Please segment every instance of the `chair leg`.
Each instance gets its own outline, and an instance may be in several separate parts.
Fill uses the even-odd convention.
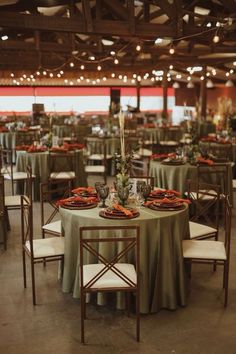
[[[126,304],[127,315],[129,318],[130,314],[130,292],[126,292],[125,296]]]
[[[229,268],[228,264],[225,264],[224,267],[223,284],[224,290],[225,292],[224,307],[227,307],[228,301],[228,282],[229,272]]]
[[[31,258],[31,271],[32,287],[32,293],[33,301],[33,305],[36,305],[36,298],[35,283],[35,275],[34,262]]]
[[[28,287],[27,286],[26,275],[26,265],[25,252],[23,249],[22,251],[23,267],[23,274],[24,288]]]
[[[81,343],[85,344],[84,331],[84,325],[85,315],[86,299],[84,294],[81,290]]]
[[[138,289],[136,293],[136,339],[139,343],[140,339],[140,290]]]

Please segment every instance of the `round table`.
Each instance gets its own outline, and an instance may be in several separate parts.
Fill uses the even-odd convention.
[[[197,169],[196,165],[192,165],[187,163],[180,165],[172,165],[164,164],[160,162],[151,160],[150,165],[149,175],[155,177],[155,186],[160,187],[158,188],[173,189],[179,191],[183,197],[187,189],[187,180],[197,181]],[[227,188],[226,192],[230,197],[232,204],[233,202],[233,197],[232,174],[232,168],[229,162],[228,175],[226,186]],[[205,183],[214,184],[213,176],[209,175],[209,181],[207,177]]]
[[[186,306],[186,286],[184,266],[182,254],[182,239],[189,237],[188,206],[184,204],[184,209],[176,211],[156,211],[143,207],[140,210],[140,216],[134,219],[124,220],[105,219],[99,216],[100,208],[89,209],[85,210],[70,210],[61,207],[59,211],[61,216],[62,224],[62,230],[65,237],[65,255],[62,288],[63,292],[72,292],[75,298],[80,298],[79,285],[79,229],[84,226],[125,225],[136,225],[140,226],[140,259],[141,281],[141,313],[153,313],[163,308],[174,310],[179,306]]]
[[[21,171],[25,172],[27,165],[31,166],[32,170],[32,174],[35,175],[34,190],[34,200],[36,201],[40,199],[40,183],[44,183],[48,182],[49,172],[49,168],[48,161],[49,151],[43,152],[38,152],[30,153],[23,151],[17,151],[16,171]],[[83,159],[83,150],[75,150],[76,158],[76,164],[75,168],[76,182],[76,186],[87,186],[87,180],[86,175],[84,170]]]

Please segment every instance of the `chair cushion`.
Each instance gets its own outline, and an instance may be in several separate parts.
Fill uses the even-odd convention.
[[[33,241],[34,258],[40,258],[54,256],[64,255],[64,238],[62,237],[51,237],[53,238],[35,239]],[[29,252],[31,251],[30,244],[28,240],[25,245]]]
[[[144,148],[140,148],[138,152],[139,155],[143,157],[149,157],[153,154],[152,150]]]
[[[110,288],[117,287],[122,288],[129,287],[129,285],[111,270],[109,270],[90,287],[93,288]],[[83,285],[85,285],[99,272],[104,268],[104,264],[91,264],[87,265],[83,265],[83,274],[84,276],[83,281]],[[125,263],[116,263],[115,266],[124,274],[136,284],[137,278],[135,269],[134,265]]]
[[[191,240],[193,238],[202,237],[213,234],[217,233],[217,229],[201,224],[194,222],[190,221],[189,224],[190,232],[190,236]]]
[[[183,251],[183,256],[184,258],[193,259],[216,260],[226,260],[226,252],[225,247],[223,242],[219,241],[215,241],[195,240],[184,240],[182,241]]]
[[[13,207],[19,207],[20,209],[21,203],[21,195],[16,195],[14,196],[5,196],[5,206],[6,208]],[[27,198],[26,195],[25,197]],[[24,202],[25,204],[25,201]]]
[[[104,173],[105,171],[105,166],[101,165],[94,166],[86,165],[85,168],[85,172],[90,173]]]
[[[59,220],[57,221],[43,225],[42,228],[45,231],[61,234],[61,220]]]
[[[27,173],[25,172],[14,172],[13,175],[13,180],[22,180],[27,179]],[[11,179],[11,175],[9,174],[4,174],[4,179],[9,180]]]
[[[102,154],[92,154],[90,155],[89,155],[88,159],[90,160],[94,160],[99,161],[104,160],[104,155]],[[111,159],[112,157],[112,155],[108,155],[107,153],[106,158],[107,159]]]
[[[50,178],[53,179],[70,179],[75,178],[75,172],[73,171],[65,171],[63,172],[53,172],[50,174]]]
[[[202,192],[204,193],[208,193],[213,195],[203,195],[200,191],[199,193],[195,192],[191,192],[191,198],[196,199],[198,198],[199,201],[199,199],[202,200],[209,200],[217,197],[212,196],[214,195],[217,196],[217,192],[214,190],[206,190]]]
[[[236,179],[233,179],[233,189],[236,190]]]

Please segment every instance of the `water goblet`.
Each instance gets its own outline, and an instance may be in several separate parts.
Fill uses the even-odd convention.
[[[107,207],[105,203],[105,201],[109,194],[109,186],[105,185],[101,185],[99,186],[98,187],[98,194],[100,198],[102,201],[102,203],[100,207],[102,208],[106,208]]]
[[[147,184],[146,184],[142,186],[142,194],[145,201],[146,202],[148,197],[150,194],[152,189],[151,185]]]
[[[125,204],[129,196],[130,190],[130,186],[124,186],[126,187],[121,186],[117,186],[117,193],[118,197],[120,200],[123,206],[125,206]]]

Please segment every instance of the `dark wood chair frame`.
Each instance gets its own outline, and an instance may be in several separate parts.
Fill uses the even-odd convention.
[[[113,292],[118,291],[127,292],[129,295],[132,291],[136,293],[136,338],[138,342],[140,338],[140,230],[139,226],[101,226],[97,227],[80,227],[80,284],[81,306],[81,341],[83,344],[85,340],[84,335],[84,321],[86,317],[86,293],[103,292]],[[98,263],[103,263],[104,268],[95,275],[90,282],[84,285],[83,276],[84,252],[86,251],[98,259]],[[118,262],[131,251],[135,251],[135,262],[137,278],[136,284],[118,269],[115,265]],[[127,287],[123,288],[119,287],[105,288],[92,288],[93,284],[103,276],[108,270],[110,270],[127,283]],[[116,243],[121,242],[125,244],[124,248],[113,256],[109,260],[100,253],[99,249],[95,249],[92,245],[102,243]],[[133,231],[135,236],[103,237],[99,237],[99,231],[109,231],[113,232],[118,231]],[[87,231],[92,231],[97,232],[97,236],[87,237],[84,235]]]

